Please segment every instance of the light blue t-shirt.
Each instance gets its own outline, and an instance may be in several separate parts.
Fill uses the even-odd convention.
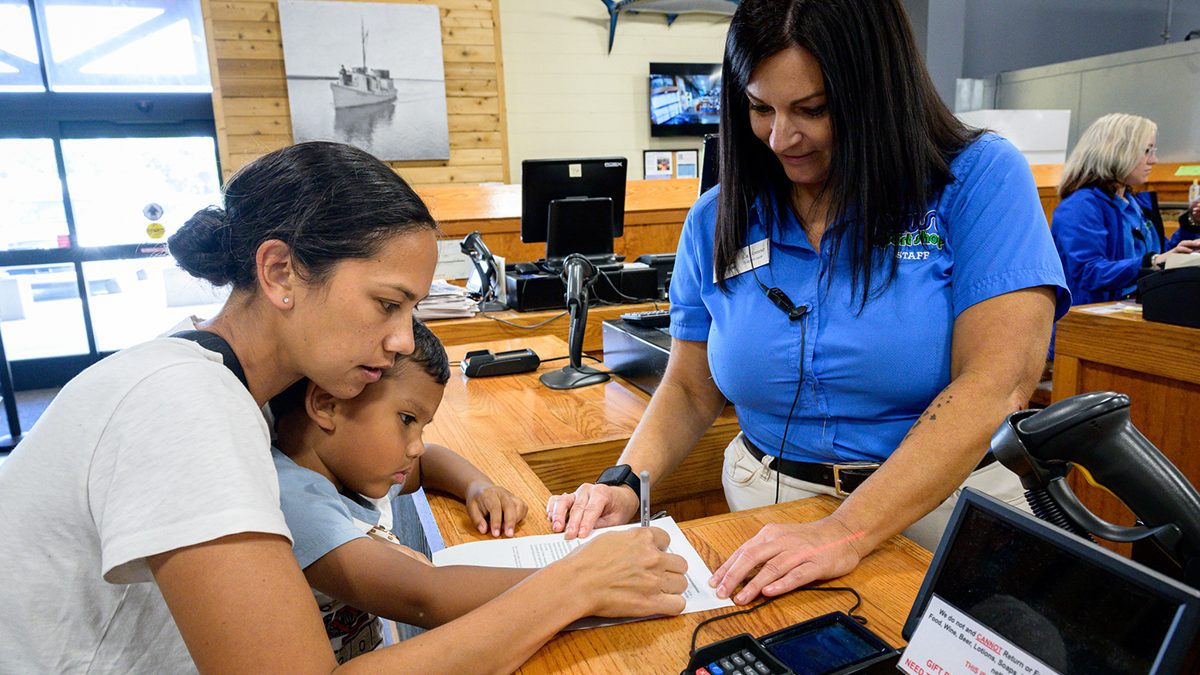
[[[355,524],[355,519],[370,526],[379,524],[382,513],[375,504],[358,495],[351,497],[339,493],[330,481],[318,473],[300,466],[276,448],[271,449],[279,478],[281,507],[289,528],[293,531],[294,551],[302,569],[307,567],[330,551],[354,539],[368,536],[362,526]]]
[[[952,322],[967,307],[1002,294],[1039,285],[1056,287],[1058,319],[1070,305],[1062,270],[1027,162],[1007,140],[988,133],[962,151],[950,164],[955,180],[942,191],[923,216],[889,249],[899,264],[894,280],[880,293],[881,281],[873,281],[873,294],[860,313],[860,300],[851,296],[849,242],[842,244],[837,261],[831,258],[828,236],[818,255],[791,214],[781,227],[769,228],[773,210],[761,200],[750,212],[746,245],[769,237],[770,260],[754,271],[765,286],[781,288],[796,305],[806,305],[810,311],[803,321],[792,321],[769,300],[750,271],[729,278],[727,294],[715,285],[713,250],[718,190],[707,191],[690,210],[681,235],[671,286],[671,336],[681,339],[707,342],[709,365],[716,385],[736,407],[742,431],[763,451],[777,456],[803,364],[803,381],[787,433],[784,457],[806,462],[884,461],[893,451],[918,417],[950,380]],[[887,272],[876,268],[876,279],[887,278]]]
[[[355,539],[370,536],[366,533],[376,527],[390,532],[391,517],[382,511],[371,501],[359,495],[340,494],[331,482],[320,474],[297,464],[276,448],[272,448],[272,454],[279,480],[281,508],[288,526],[292,533],[294,553],[302,569],[307,567],[331,551]],[[338,663],[343,663],[357,655],[373,650],[382,643],[382,627],[377,617],[313,590]],[[401,486],[396,486],[386,500],[394,498]]]

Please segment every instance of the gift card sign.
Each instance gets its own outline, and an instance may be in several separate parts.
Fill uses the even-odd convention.
[[[934,594],[898,664],[901,670],[912,675],[1060,675],[1056,671],[1013,644],[999,634],[944,601]]]

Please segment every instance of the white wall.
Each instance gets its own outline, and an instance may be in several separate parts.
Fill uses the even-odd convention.
[[[513,184],[521,182],[521,159],[618,155],[628,157],[630,179],[642,179],[642,151],[648,149],[700,148],[699,137],[655,138],[649,136],[648,67],[649,62],[721,63],[729,18],[712,15],[681,15],[670,28],[659,14],[621,14],[612,53],[607,54],[608,14],[600,0],[500,0],[500,8],[510,173]]]
[[[1002,73],[997,78],[995,107],[1010,109],[1067,109],[1072,110],[1069,147],[1073,147],[1083,130],[1100,116],[1112,112],[1125,112],[1144,116],[1158,122],[1158,159],[1163,162],[1189,162],[1200,156],[1200,104],[1196,92],[1200,71],[1200,41],[1193,40],[1051,65]]]
[[[944,101],[953,107],[956,78],[988,78],[1002,72],[1161,45],[1166,18],[1167,0],[903,0],[931,76]],[[1169,37],[1172,43],[1180,42],[1189,31],[1200,28],[1200,0],[1175,0]]]
[[[965,42],[962,77],[979,78],[1003,72],[1164,44],[1161,36],[1166,20],[1167,0],[967,0]],[[1200,3],[1196,0],[1175,0],[1170,42],[1180,42],[1190,30],[1200,28]]]
[[[938,92],[945,103],[953,109],[954,105],[957,79],[962,77],[963,67],[967,0],[902,0],[918,46],[925,59],[927,69]]]

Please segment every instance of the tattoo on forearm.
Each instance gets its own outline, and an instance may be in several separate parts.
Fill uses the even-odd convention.
[[[927,419],[932,422],[937,420],[937,414],[931,411],[927,408],[914,423],[901,442],[906,441],[915,431],[919,427],[923,421]],[[942,398],[937,399],[931,404],[931,408],[936,409],[942,407],[943,402],[947,404],[954,398],[953,394],[947,394]]]

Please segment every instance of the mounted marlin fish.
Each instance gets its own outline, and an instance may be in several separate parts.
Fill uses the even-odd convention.
[[[621,12],[640,13],[656,13],[665,15],[668,26],[672,24],[678,15],[688,13],[702,13],[732,16],[741,0],[602,0],[610,13],[610,29],[608,49],[610,54],[613,45],[617,21]]]

